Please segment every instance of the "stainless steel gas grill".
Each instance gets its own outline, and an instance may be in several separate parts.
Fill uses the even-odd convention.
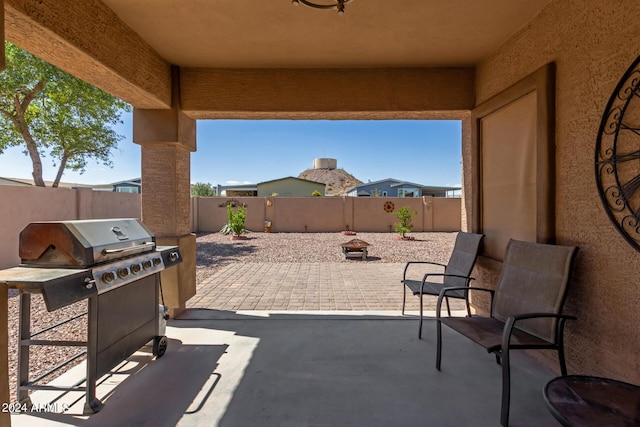
[[[155,237],[136,219],[96,220],[47,222],[30,223],[20,234],[19,253],[22,262],[20,266],[0,271],[0,281],[20,291],[20,334],[17,396],[20,402],[29,402],[29,390],[70,390],[86,392],[85,413],[97,412],[104,406],[96,396],[96,381],[144,345],[153,341],[153,354],[160,358],[166,350],[167,338],[160,334],[159,298],[161,294],[160,271],[183,261],[177,246],[156,247]],[[88,300],[87,341],[65,341],[34,339],[38,335],[77,318],[66,319],[45,330],[32,333],[30,329],[31,293],[42,293],[47,310],[52,311],[83,300]],[[87,347],[86,349],[36,378],[29,378],[29,347],[34,345]],[[41,380],[75,360],[87,353],[87,375],[85,388],[77,384],[67,387],[61,387],[38,384]]]

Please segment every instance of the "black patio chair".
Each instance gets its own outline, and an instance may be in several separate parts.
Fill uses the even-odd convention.
[[[403,299],[402,314],[404,315],[406,301],[407,287],[415,295],[420,297],[420,320],[418,336],[421,340],[423,317],[423,295],[438,296],[444,287],[459,287],[458,291],[454,291],[447,295],[446,303],[448,315],[451,314],[448,298],[464,299],[466,303],[467,313],[471,315],[467,292],[463,289],[469,286],[469,281],[473,280],[470,276],[476,261],[480,243],[485,235],[461,232],[457,236],[449,262],[445,264],[429,261],[411,261],[406,264],[401,282],[403,283]],[[406,279],[410,266],[422,265],[426,264],[444,267],[444,273],[426,273],[421,280]],[[429,281],[434,277],[442,277],[442,282]]]
[[[578,248],[574,246],[563,246],[509,240],[500,276],[495,290],[474,287],[444,288],[438,298],[436,318],[437,347],[436,368],[440,371],[442,339],[441,327],[443,323],[483,347],[490,353],[495,353],[497,363],[502,364],[502,382],[501,425],[508,426],[510,392],[510,368],[509,351],[527,349],[548,349],[557,350],[562,375],[566,375],[566,367],[563,344],[563,334],[565,321],[576,317],[561,314],[574,258]],[[440,311],[441,304],[449,292],[455,292],[459,290],[488,293],[491,297],[490,316],[452,317],[442,317]]]

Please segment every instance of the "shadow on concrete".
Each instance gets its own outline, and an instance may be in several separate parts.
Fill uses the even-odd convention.
[[[178,320],[170,320],[166,331],[170,341],[166,355],[157,360],[139,352],[102,383],[114,382],[110,391],[97,391],[106,406],[98,413],[84,418],[74,405],[69,413],[12,416],[13,426],[62,425],[91,426],[249,426],[272,427],[326,426],[499,426],[501,371],[493,356],[458,334],[444,328],[443,370],[435,370],[435,320],[426,320],[422,340],[417,339],[415,317],[402,317],[392,312],[235,312],[206,309],[189,309]],[[543,384],[556,376],[522,352],[514,352],[512,360],[511,426],[552,426],[557,424],[546,409],[542,394]]]
[[[185,415],[178,425],[185,426],[214,425],[234,427],[247,425],[276,426],[494,426],[499,425],[501,370],[494,357],[463,337],[443,327],[443,371],[435,370],[435,320],[425,320],[424,340],[416,339],[415,318],[394,315],[335,312],[231,312],[205,309],[189,311],[169,324],[178,332],[197,329],[202,337],[223,334],[228,348],[217,369],[222,376],[218,386],[199,414]],[[557,425],[544,406],[542,386],[555,375],[521,352],[515,352],[512,361],[512,387],[511,426]]]
[[[154,359],[152,355],[138,352],[98,382],[97,397],[105,404],[101,411],[90,416],[81,415],[85,399],[84,394],[76,393],[66,393],[51,402],[58,409],[62,408],[63,403],[71,406],[67,413],[46,412],[23,414],[13,418],[13,425],[22,425],[20,421],[26,421],[26,425],[38,425],[46,420],[76,426],[175,426],[184,414],[197,414],[211,395],[221,376],[216,370],[218,359],[225,353],[226,345],[186,345],[175,339],[169,339],[168,350],[162,358]],[[110,390],[105,393],[105,388]]]

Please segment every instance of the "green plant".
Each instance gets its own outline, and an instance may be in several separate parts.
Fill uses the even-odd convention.
[[[315,197],[319,197],[322,196],[322,193],[317,190],[314,190],[311,195]]]
[[[238,236],[247,232],[245,227],[246,213],[246,208],[243,206],[238,206],[235,212],[230,203],[227,207],[228,218],[228,222],[220,231],[221,233],[226,234],[232,234]]]
[[[401,221],[393,224],[396,232],[399,233],[402,238],[405,238],[405,234],[411,231],[413,227],[412,221],[412,217],[417,215],[419,213],[416,211],[411,211],[407,205],[402,207],[397,210],[399,211],[392,213]]]

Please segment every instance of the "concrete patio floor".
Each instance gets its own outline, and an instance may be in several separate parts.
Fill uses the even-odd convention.
[[[444,328],[443,371],[435,370],[435,320],[425,320],[424,340],[417,340],[417,319],[411,316],[400,317],[398,312],[234,312],[205,309],[190,309],[177,320],[168,321],[169,348],[162,358],[154,360],[149,353],[138,352],[102,380],[97,393],[105,405],[101,412],[88,416],[82,416],[83,394],[67,393],[55,401],[52,392],[36,392],[31,396],[35,403],[53,403],[52,411],[12,415],[13,426],[238,426],[499,426],[501,370],[492,356],[476,345]],[[512,397],[510,426],[558,426],[543,404],[542,386],[555,376],[521,352],[515,352],[512,361]],[[83,363],[54,381],[69,384],[73,377],[83,377]],[[62,414],[63,404],[71,406]]]

